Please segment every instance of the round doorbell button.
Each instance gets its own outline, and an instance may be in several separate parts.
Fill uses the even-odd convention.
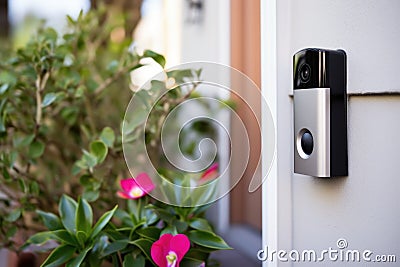
[[[314,149],[314,139],[312,133],[307,129],[303,128],[298,132],[297,137],[296,143],[297,151],[301,158],[306,159],[308,159],[312,153]]]
[[[310,155],[312,153],[314,144],[313,140],[313,136],[312,135],[309,131],[305,131],[307,132],[304,132],[301,138],[301,147],[304,152],[306,155]]]

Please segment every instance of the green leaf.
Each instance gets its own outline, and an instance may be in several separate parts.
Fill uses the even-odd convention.
[[[167,222],[167,223],[171,223],[175,220],[176,216],[176,215],[169,211],[162,208],[155,207],[151,207],[158,216],[161,219]]]
[[[16,233],[18,229],[16,225],[14,225],[9,229],[8,230],[6,234],[6,237],[9,238],[15,237],[14,236]]]
[[[135,260],[132,254],[129,254],[125,256],[124,259],[123,263],[123,267],[130,267],[134,266],[135,262]],[[144,264],[143,265],[144,267]]]
[[[129,137],[129,135],[133,134],[134,130],[139,126],[144,123],[147,118],[148,114],[147,110],[143,109],[140,110],[139,110],[134,114],[130,115],[130,120],[125,120],[123,126],[123,134],[124,142],[128,142],[124,140]]]
[[[188,233],[188,236],[190,240],[194,243],[205,247],[219,250],[226,249],[231,249],[222,238],[212,233],[199,230],[193,230]]]
[[[62,229],[63,230],[56,230],[52,232],[53,236],[52,240],[53,239],[56,240],[61,243],[69,245],[76,246],[78,245],[78,243],[75,237],[76,236],[74,236],[66,230]]]
[[[7,169],[8,168],[3,168],[2,171],[3,177],[6,182],[11,182],[12,180],[10,174]]]
[[[76,216],[77,204],[75,200],[74,200],[70,197],[64,194],[61,198],[59,206],[59,215],[60,213],[62,223],[64,226],[68,231],[69,232],[74,234],[76,231],[76,223],[75,225]]]
[[[80,173],[81,169],[81,167],[77,166],[80,164],[76,162],[75,164],[74,162],[74,164],[71,171],[72,175],[74,175],[74,176]],[[83,163],[81,161],[81,160],[77,162]]]
[[[108,152],[108,148],[104,142],[99,140],[91,142],[90,147],[90,153],[96,157],[97,161],[97,163],[99,163],[103,162],[106,157]]]
[[[189,78],[191,78],[193,77],[193,73],[192,69],[175,69],[177,70],[172,70],[167,72],[167,76],[170,78],[174,78],[176,83],[178,84],[182,84],[184,82]]]
[[[61,265],[71,259],[75,252],[75,247],[67,245],[62,245],[53,250],[53,251],[43,263],[40,267],[56,267]]]
[[[88,80],[86,84],[87,87],[90,92],[93,92],[98,88],[99,84],[93,79],[88,79]]]
[[[30,191],[32,195],[36,196],[39,195],[40,190],[39,185],[36,181],[32,181],[29,186],[29,191]]]
[[[96,166],[98,160],[96,156],[92,154],[85,150],[83,150],[83,154],[82,159],[83,162],[77,162],[77,165],[82,168],[91,168],[95,166]]]
[[[165,82],[163,81],[156,80],[152,80],[151,83],[151,92],[153,92],[157,95],[158,95],[166,89]]]
[[[129,243],[129,241],[127,240],[120,240],[113,242],[107,245],[107,246],[101,256],[104,257],[108,256],[114,253],[122,250],[126,248],[126,247]]]
[[[107,235],[108,236],[114,240],[121,240],[126,238],[126,235],[122,234],[121,233],[120,231],[115,229],[111,229],[111,227],[108,228],[107,227],[105,231],[104,231]]]
[[[179,220],[176,219],[172,221],[172,223],[180,233],[183,232],[187,231],[188,225],[186,222]]]
[[[105,127],[102,131],[100,136],[100,140],[104,142],[108,147],[112,148],[115,141],[115,135],[113,129],[109,127]]]
[[[131,217],[130,217],[129,213],[122,209],[117,209],[115,213],[115,217],[120,220],[122,221],[127,220],[131,221]],[[133,225],[129,225],[132,226],[133,228]]]
[[[100,196],[100,192],[98,190],[92,191],[94,190],[85,190],[82,195],[82,198],[86,199],[88,202],[92,202],[96,201],[99,197]]]
[[[74,97],[78,98],[83,97],[85,93],[86,87],[82,85],[80,85],[76,90],[74,96]]]
[[[85,159],[85,151],[84,153],[83,151],[84,155],[83,154],[82,159],[79,160],[74,163],[73,170],[75,174],[74,175],[78,174],[80,171],[85,169],[89,168],[87,163]],[[92,155],[94,164],[96,163],[96,159]],[[90,155],[90,153],[86,152],[87,153]]]
[[[8,156],[9,156],[8,159],[8,167],[11,168],[13,167],[17,159],[18,155],[19,154],[15,151],[11,151],[13,152],[10,152]]]
[[[0,117],[0,137],[4,137],[6,135],[5,120],[4,115],[2,120]]]
[[[63,228],[63,226],[59,217],[52,213],[38,210],[37,212],[40,216],[42,218],[43,222],[48,229],[51,230],[58,230]]]
[[[116,205],[113,209],[109,211],[102,215],[93,228],[91,233],[90,238],[91,239],[95,238],[108,223],[110,221],[118,207],[118,205]]]
[[[210,225],[207,220],[206,220],[202,218],[194,218],[196,219],[191,219],[189,222],[189,226],[195,229],[204,231],[208,232],[212,232],[213,231]]]
[[[117,71],[119,63],[118,60],[112,60],[107,66],[106,70],[112,73],[115,73]]]
[[[87,237],[90,233],[93,221],[93,212],[91,207],[87,201],[87,200],[80,198],[78,202],[78,205],[76,213],[76,227],[77,231],[82,231],[87,234]]]
[[[57,97],[56,93],[48,93],[44,96],[43,101],[41,107],[43,108],[48,106],[53,103],[56,99]]]
[[[151,251],[151,247],[153,243],[152,241],[145,239],[141,238],[131,242],[129,243],[132,244],[136,246],[143,252],[147,259],[153,263],[155,265],[152,260],[150,252]]]
[[[57,32],[52,28],[49,27],[44,30],[42,34],[46,39],[50,41],[54,44],[57,40],[58,36]]]
[[[108,236],[104,234],[105,235],[101,235],[98,239],[97,237],[95,241],[93,244],[93,250],[90,254],[90,256],[94,256],[99,259],[100,258],[100,254],[104,251],[105,247],[108,245],[109,241],[109,240]]]
[[[238,105],[238,103],[232,99],[227,99],[225,100],[219,100],[220,102],[220,107],[223,108],[229,108],[233,110],[236,110]]]
[[[147,225],[151,225],[155,223],[159,220],[158,215],[152,210],[145,210],[145,214],[146,222]]]
[[[67,123],[68,125],[72,125],[76,122],[78,115],[79,111],[77,107],[75,106],[68,106],[61,111],[61,115]]]
[[[196,248],[190,248],[190,249],[184,257],[185,258],[194,259],[203,260],[201,261],[206,261],[209,255],[209,253],[203,251]]]
[[[44,152],[45,146],[41,141],[35,141],[30,144],[28,154],[30,158],[37,158],[41,156]]]
[[[153,51],[149,50],[145,50],[143,56],[144,57],[149,57],[156,61],[159,64],[164,68],[166,63],[165,57]]]
[[[81,176],[79,181],[81,185],[85,187],[85,188],[96,189],[96,190],[100,188],[101,186],[101,182],[100,182],[91,175],[87,174],[85,174]]]
[[[139,228],[136,232],[142,237],[147,238],[155,241],[159,239],[161,231],[159,228],[152,226],[144,228],[140,229]]]
[[[7,221],[10,222],[14,222],[20,218],[21,214],[21,210],[20,209],[16,209],[12,211],[5,217],[6,222]]]
[[[0,95],[6,92],[9,88],[10,87],[9,84],[4,84],[0,86]]]
[[[199,68],[201,69],[195,70],[195,73],[198,79],[200,77],[203,69]]]
[[[123,267],[145,267],[145,258],[141,255],[137,256],[136,259],[134,258],[132,254],[129,254],[124,257]]]
[[[55,239],[54,238],[54,236],[52,232],[48,231],[44,232],[40,232],[35,234],[29,238],[26,242],[28,244],[42,245],[43,244],[49,240]]]
[[[129,72],[131,72],[136,69],[140,68],[144,66],[143,64],[137,64],[135,65],[130,68],[129,67]]]
[[[25,147],[26,146],[30,145],[33,140],[35,136],[34,134],[26,135],[16,134],[14,135],[13,136],[13,146],[17,148]]]
[[[85,258],[87,254],[92,248],[93,247],[89,247],[84,250],[76,257],[72,260],[67,263],[66,266],[67,267],[79,267],[81,265]]]
[[[127,200],[127,211],[131,214],[135,215],[135,219],[136,218],[140,215],[138,214],[139,212],[140,207],[139,205],[139,201],[137,200],[136,200],[131,199]]]
[[[88,236],[87,235],[85,232],[81,231],[77,231],[76,236],[77,239],[80,246],[83,247],[84,247],[86,241]]]
[[[26,184],[24,179],[20,178],[18,180],[19,186],[22,192],[25,193],[26,193]]]
[[[69,24],[74,25],[77,23],[75,21],[71,16],[67,15],[66,18],[67,16],[67,20]],[[64,34],[64,40],[66,38]],[[67,35],[71,35],[73,34],[69,34]]]
[[[0,83],[4,84],[8,84],[10,87],[15,85],[18,81],[18,79],[15,74],[12,73],[8,71],[4,71],[0,72]]]
[[[150,112],[153,107],[153,100],[152,96],[149,91],[145,89],[142,89],[138,91],[134,94],[135,99],[137,96],[137,99],[141,101],[140,102],[138,101],[138,105],[141,104],[144,106],[143,111],[147,114]],[[135,112],[133,115],[136,115],[138,111],[139,112],[143,110],[139,108],[138,110],[136,107]],[[135,103],[136,105],[136,100]]]
[[[178,233],[178,232],[175,226],[170,225],[168,226],[162,230],[162,233],[161,231],[160,236],[164,234],[169,233],[173,235],[177,235]]]

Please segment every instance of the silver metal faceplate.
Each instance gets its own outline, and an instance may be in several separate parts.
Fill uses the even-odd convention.
[[[330,177],[330,88],[313,88],[311,89],[298,89],[294,90],[294,172],[296,173],[319,177]],[[306,155],[302,150],[300,142],[302,134],[306,129],[310,131],[313,137],[314,145],[313,151],[310,155]]]

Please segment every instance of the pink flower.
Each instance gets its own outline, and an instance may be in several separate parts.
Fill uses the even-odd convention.
[[[145,173],[140,173],[136,178],[132,178],[124,179],[120,181],[120,184],[122,191],[117,192],[118,196],[122,198],[129,199],[136,199],[141,197],[147,194],[155,188],[155,186],[148,175]]]
[[[151,256],[155,263],[160,267],[179,267],[179,263],[180,263],[184,256],[188,251],[190,247],[190,242],[187,236],[183,234],[179,234],[174,236],[171,234],[163,234],[160,239],[153,243],[151,250]]]
[[[200,178],[199,183],[199,184],[203,184],[206,183],[206,182],[216,178],[219,176],[218,169],[219,166],[218,163],[214,163],[204,172]]]

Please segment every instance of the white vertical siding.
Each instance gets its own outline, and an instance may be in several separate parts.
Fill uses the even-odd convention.
[[[400,148],[399,132],[400,96],[399,62],[400,56],[400,0],[354,0],[350,1],[342,0],[331,1],[325,0],[269,0],[270,3],[276,3],[276,36],[265,36],[262,49],[268,49],[268,42],[276,41],[276,88],[268,88],[271,82],[263,81],[263,91],[267,93],[276,89],[276,96],[272,101],[277,113],[277,150],[276,177],[269,177],[278,181],[278,187],[274,189],[277,194],[275,210],[269,208],[271,204],[265,202],[271,199],[268,186],[264,186],[264,232],[264,245],[276,246],[280,249],[309,249],[322,250],[331,247],[336,249],[336,241],[340,238],[344,238],[348,241],[349,249],[368,249],[381,254],[395,254],[400,262],[400,210],[398,206],[400,202],[399,154]],[[327,179],[319,179],[307,176],[293,174],[293,144],[292,97],[292,55],[297,51],[306,47],[343,48],[348,54],[348,91],[350,95],[348,106],[349,176],[345,178]],[[378,264],[332,262],[316,263],[277,263],[271,266],[376,266]],[[273,230],[267,223],[277,221],[275,244],[268,244],[268,234]],[[268,59],[263,59],[263,69],[268,71]],[[396,263],[379,263],[379,266],[396,266]]]

